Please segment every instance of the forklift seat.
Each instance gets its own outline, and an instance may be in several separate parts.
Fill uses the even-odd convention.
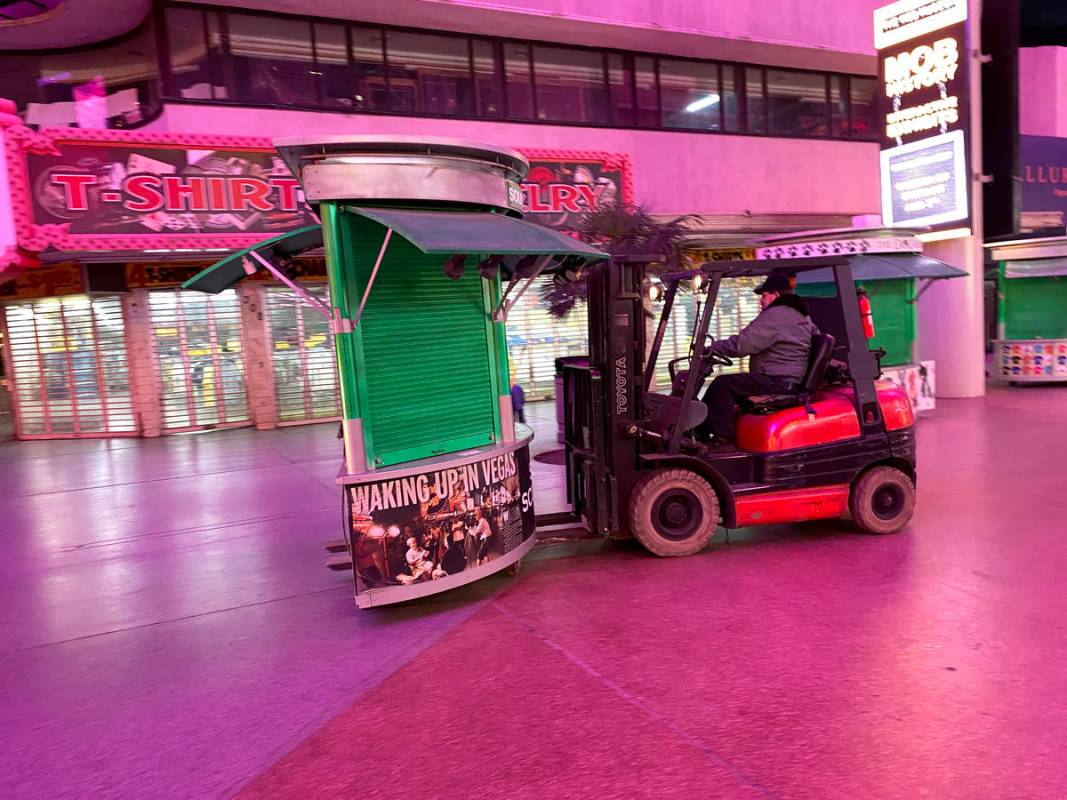
[[[823,383],[835,345],[835,338],[829,334],[817,333],[812,337],[811,351],[809,357],[809,365],[804,377],[795,392],[782,394],[754,396],[742,399],[740,404],[742,412],[760,414],[769,414],[782,409],[797,406],[805,406],[810,414],[815,414],[810,402],[814,393]]]

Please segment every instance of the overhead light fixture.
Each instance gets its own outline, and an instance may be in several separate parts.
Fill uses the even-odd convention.
[[[720,95],[716,93],[711,93],[695,100],[688,104],[685,108],[685,112],[693,113],[707,108],[719,102],[720,100]]]
[[[692,286],[693,284],[693,290],[698,292],[704,290],[708,284],[708,276],[702,272],[696,275],[693,279]]]
[[[658,281],[652,281],[649,285],[647,294],[650,301],[654,302],[658,302],[662,300],[664,296],[664,292],[663,285]]]

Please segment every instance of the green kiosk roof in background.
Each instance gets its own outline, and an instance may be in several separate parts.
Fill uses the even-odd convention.
[[[967,276],[967,272],[934,258],[918,254],[881,254],[879,255],[861,255],[848,257],[852,270],[854,279],[858,281],[873,281],[906,278],[935,279]],[[800,273],[798,277],[798,283],[829,283],[834,281],[832,270],[826,269]]]
[[[212,293],[218,293],[232,286],[249,275],[245,270],[244,261],[253,250],[268,260],[290,257],[323,246],[323,233],[320,225],[303,227],[268,239],[236,252],[222,259],[182,284],[182,289],[192,289]],[[259,262],[252,262],[256,272],[261,268]]]
[[[496,213],[346,207],[346,212],[360,215],[391,229],[426,254],[450,256],[454,254],[537,255],[573,256],[589,261],[607,260],[608,254],[574,238],[539,225]],[[253,250],[267,260],[290,257],[323,246],[322,226],[308,226],[271,238],[226,257],[184,283],[183,288],[215,293],[225,290],[249,275],[244,266],[247,258]],[[251,262],[250,267],[260,268],[259,262]]]

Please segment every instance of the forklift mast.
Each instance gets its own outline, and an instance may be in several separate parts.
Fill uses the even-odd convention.
[[[563,370],[568,499],[576,514],[585,516],[592,530],[616,536],[630,536],[625,502],[638,478],[638,438],[625,433],[644,412],[646,323],[642,289],[649,257],[614,256],[611,260],[590,265],[588,275],[588,317],[590,354],[588,366],[567,364]]]

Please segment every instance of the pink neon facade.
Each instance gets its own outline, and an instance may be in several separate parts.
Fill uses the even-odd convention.
[[[519,148],[574,150],[600,149],[628,154],[633,165],[636,200],[658,214],[803,214],[852,215],[878,213],[878,149],[875,143],[693,134],[680,132],[601,129],[457,120],[348,115],[249,108],[210,108],[171,104],[149,130],[176,133],[231,134],[235,131],[269,132],[278,137],[313,133],[404,134],[416,129],[420,135],[459,137]]]

